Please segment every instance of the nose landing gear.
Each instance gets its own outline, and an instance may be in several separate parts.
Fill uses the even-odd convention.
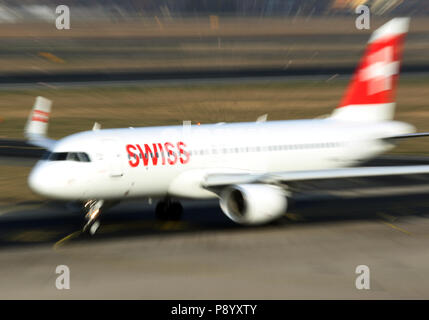
[[[104,202],[103,200],[90,200],[85,203],[84,207],[85,213],[86,211],[85,218],[86,222],[85,223],[82,230],[85,234],[87,231],[90,235],[94,235],[100,225],[99,216],[101,212],[101,207],[103,206]]]

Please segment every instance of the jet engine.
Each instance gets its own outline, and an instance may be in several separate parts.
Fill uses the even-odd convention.
[[[240,185],[234,185],[223,190],[220,195],[220,206],[222,210],[230,219],[239,224],[254,225],[266,223],[274,220],[285,214],[287,207],[287,200],[285,192],[282,188],[273,185],[257,184],[244,184]]]

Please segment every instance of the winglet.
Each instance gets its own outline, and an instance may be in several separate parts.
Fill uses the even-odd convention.
[[[46,136],[48,128],[48,123],[50,115],[51,109],[52,101],[43,97],[39,96],[35,99],[35,103],[29,116],[25,129],[25,136],[29,141],[29,143],[49,149],[51,148],[55,141],[47,138]]]

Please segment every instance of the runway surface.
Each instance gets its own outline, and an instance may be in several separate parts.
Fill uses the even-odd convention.
[[[371,179],[353,179],[341,182],[324,181],[301,186],[301,192],[283,218],[278,222],[262,227],[243,227],[234,224],[223,215],[216,201],[184,202],[185,212],[182,222],[159,222],[154,219],[153,206],[144,201],[135,201],[124,203],[104,213],[99,231],[92,237],[80,234],[82,216],[62,203],[43,201],[15,203],[0,207],[0,298],[35,298],[86,299],[90,298],[229,299],[360,298],[429,298],[429,176],[424,176]],[[58,290],[55,286],[56,277],[55,268],[59,265],[68,265],[71,273],[71,290]],[[357,290],[355,268],[362,264],[370,267],[370,290]],[[377,160],[376,164],[394,164],[392,158]],[[29,160],[16,165],[31,165]]]

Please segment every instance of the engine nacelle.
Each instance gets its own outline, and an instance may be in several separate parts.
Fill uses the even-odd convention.
[[[287,199],[285,191],[281,188],[273,185],[257,184],[243,184],[229,187],[222,191],[220,195],[220,206],[223,212],[233,221],[242,224],[253,225],[266,223],[274,220],[285,214],[287,207]]]

